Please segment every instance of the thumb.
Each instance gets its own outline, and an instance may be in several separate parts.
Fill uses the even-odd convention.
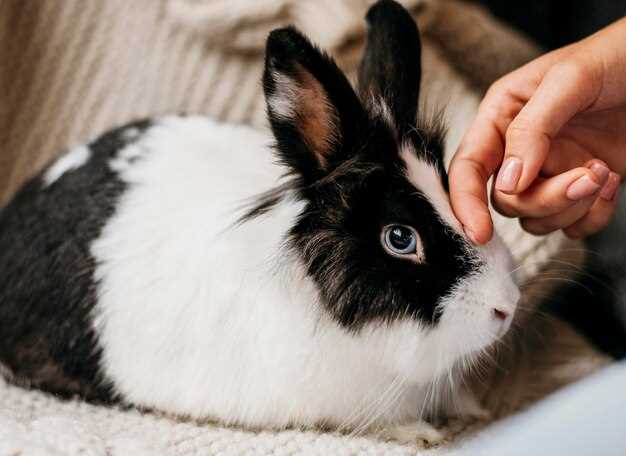
[[[592,66],[580,64],[575,61],[567,61],[555,65],[548,71],[532,96],[508,127],[505,136],[505,152],[503,162],[497,177],[495,185],[496,190],[509,194],[516,194],[525,191],[537,177],[549,153],[552,139],[573,116],[589,107],[597,98],[600,91]]]

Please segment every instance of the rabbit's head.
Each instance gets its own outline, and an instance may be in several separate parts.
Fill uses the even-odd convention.
[[[344,74],[333,61],[293,27],[273,31],[268,38],[264,84],[268,114],[276,141],[277,157],[290,171],[295,192],[306,205],[290,232],[288,242],[319,290],[322,311],[347,331],[359,334],[370,328],[405,326],[407,352],[420,357],[421,367],[414,356],[406,369],[422,370],[430,362],[433,369],[448,368],[463,357],[482,351],[508,330],[520,295],[511,278],[510,255],[497,238],[484,247],[475,247],[467,239],[449,204],[447,175],[443,162],[442,127],[424,122],[417,111],[421,73],[420,42],[417,26],[406,10],[392,0],[381,0],[372,7],[367,16],[369,27],[367,45],[358,76],[358,92],[354,91]],[[404,354],[397,363],[408,363]]]

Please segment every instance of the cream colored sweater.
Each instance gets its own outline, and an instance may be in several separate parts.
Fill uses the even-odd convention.
[[[206,113],[223,120],[263,126],[265,122],[260,80],[265,35],[275,26],[295,23],[324,48],[332,52],[349,73],[354,74],[358,54],[353,51],[362,45],[364,15],[370,0],[60,0],[38,1],[0,0],[0,143],[2,150],[0,166],[0,194],[5,200],[26,177],[42,166],[69,144],[86,139],[116,124],[143,116],[182,111]],[[473,21],[478,12],[450,1],[432,8],[427,1],[405,0],[415,11],[422,10],[418,17],[429,40],[445,43],[446,48],[427,43],[427,48],[440,55],[427,57],[424,66],[431,80],[446,81],[439,73],[439,61],[444,54],[464,54],[463,63],[479,68],[470,82],[480,85],[529,58],[535,51],[517,36],[484,20]],[[497,47],[492,41],[507,41],[507,51],[494,59]],[[489,65],[477,64],[481,53]]]
[[[6,202],[21,183],[71,144],[84,141],[117,124],[137,118],[175,112],[205,113],[220,119],[266,128],[260,78],[262,70],[264,39],[271,28],[293,22],[335,57],[350,76],[354,76],[363,42],[365,12],[372,1],[368,0],[0,0],[0,201]],[[311,432],[253,433],[191,423],[179,423],[168,418],[89,406],[78,402],[63,403],[44,395],[0,383],[0,454],[415,454],[417,447],[404,447],[367,438],[356,438]],[[482,92],[494,79],[538,54],[533,46],[474,6],[455,0],[403,0],[416,16],[424,37],[423,88],[428,110],[444,107],[449,129],[447,148],[449,159],[475,112]],[[500,358],[500,366],[480,385],[485,401],[496,417],[507,414],[606,362],[574,333],[559,323],[529,320],[532,330],[518,334],[512,350]],[[546,292],[546,274],[565,274],[563,263],[580,263],[579,246],[566,243],[560,234],[537,239],[522,232],[515,221],[496,217],[497,228],[521,265],[520,278],[528,282],[525,307],[531,310]],[[445,447],[434,452],[449,453]],[[466,435],[472,428],[462,426]],[[542,365],[540,373],[532,367]]]

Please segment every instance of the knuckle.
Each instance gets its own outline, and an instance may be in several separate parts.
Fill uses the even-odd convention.
[[[591,234],[601,230],[606,227],[609,223],[612,215],[611,211],[592,211],[587,216],[584,224],[587,231]]]
[[[485,96],[488,97],[492,97],[504,91],[506,91],[507,80],[506,76],[503,76],[492,83],[486,92]]]
[[[540,219],[529,218],[525,218],[520,220],[520,224],[523,229],[529,233],[538,236],[542,236],[551,233],[561,228],[547,221]]]
[[[494,192],[492,198],[492,202],[494,207],[500,214],[510,218],[517,217],[519,214],[517,208],[514,203],[515,197],[510,197],[503,195],[498,192]]]
[[[505,140],[507,144],[513,142],[532,136],[543,136],[542,131],[535,126],[531,121],[524,118],[519,115],[509,126],[505,134]]]
[[[542,227],[545,232],[551,232],[556,231],[563,228],[563,226],[557,222],[553,221],[549,221],[547,220],[542,223]]]
[[[462,165],[468,169],[470,169],[485,182],[490,178],[490,174],[484,164],[480,161],[476,159],[468,153],[468,155],[460,158],[459,164]]]
[[[554,202],[548,196],[544,194],[539,194],[536,198],[533,204],[540,212],[544,213],[554,208],[555,206]]]
[[[569,238],[578,240],[596,233],[605,228],[610,223],[614,210],[611,208],[598,208],[598,209],[590,211],[583,219],[564,230],[564,232]]]
[[[511,123],[507,130],[505,134],[505,139],[507,143],[515,140],[521,136],[525,135],[529,132],[529,128],[519,120],[517,119]]]
[[[520,219],[520,224],[523,229],[529,233],[535,235],[544,235],[556,230],[557,228],[550,226],[550,224],[544,222],[537,219],[530,219]]]
[[[579,240],[583,238],[584,234],[576,227],[568,227],[563,230],[563,232],[567,238],[571,239],[572,240]]]
[[[563,78],[575,86],[586,83],[590,77],[588,66],[578,60],[570,59],[556,64],[554,70],[558,76]]]

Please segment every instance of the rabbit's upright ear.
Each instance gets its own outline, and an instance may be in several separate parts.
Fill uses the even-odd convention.
[[[358,84],[361,98],[367,106],[392,119],[386,119],[394,124],[398,133],[403,134],[407,129],[415,125],[421,75],[421,45],[417,25],[406,9],[393,0],[380,0],[369,9],[367,14],[368,32],[366,47],[359,71]]]
[[[364,123],[365,111],[359,99],[345,76],[332,60],[312,44],[309,40],[292,26],[272,31],[267,40],[264,85],[268,115],[277,143],[279,157],[285,164],[308,180],[314,180],[323,176],[345,158],[356,138],[358,127]]]

